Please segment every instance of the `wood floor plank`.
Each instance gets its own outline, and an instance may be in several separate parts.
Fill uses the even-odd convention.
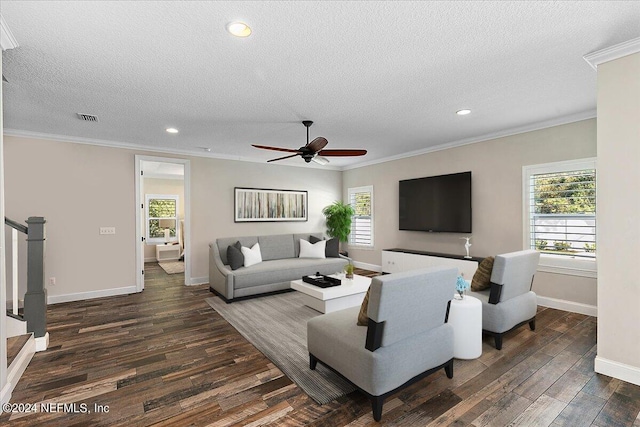
[[[563,410],[554,421],[554,425],[566,427],[585,426],[591,425],[605,404],[606,400],[580,391],[576,396]]]
[[[573,426],[592,425],[602,427],[625,425],[640,427],[640,387],[594,373],[593,367],[596,351],[596,318],[538,307],[536,332],[525,326],[506,334],[502,351],[495,350],[491,337],[483,337],[481,358],[469,361],[455,360],[453,380],[438,372],[388,397],[384,405],[382,424],[373,421],[369,399],[357,391],[324,405],[318,405],[311,399],[203,300],[211,296],[207,286],[183,286],[184,275],[168,275],[154,263],[145,264],[145,290],[141,293],[52,305],[48,307],[49,349],[36,354],[14,390],[11,402],[85,403],[107,405],[110,412],[85,414],[66,411],[23,414],[0,414],[0,425],[12,427],[56,426],[245,426],[403,426],[412,425],[465,426],[544,425]]]

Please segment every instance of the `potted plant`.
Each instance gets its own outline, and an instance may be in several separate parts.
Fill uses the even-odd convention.
[[[338,238],[342,242],[347,242],[351,229],[351,219],[354,214],[354,210],[351,205],[338,201],[337,201],[332,204],[324,208],[322,212],[326,218],[327,234],[332,237]]]
[[[352,205],[337,201],[332,204],[324,208],[322,212],[326,219],[327,233],[330,237],[337,238],[341,242],[347,242],[351,229],[351,219],[355,212]],[[347,251],[341,251],[340,253],[348,257]]]
[[[348,279],[353,279],[354,271],[354,266],[350,261],[344,268],[345,273],[345,277]]]

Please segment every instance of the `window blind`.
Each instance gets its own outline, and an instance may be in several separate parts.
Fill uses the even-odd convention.
[[[353,245],[366,246],[373,246],[373,228],[372,205],[372,187],[365,187],[356,189],[349,189],[349,202],[355,211],[352,217],[351,230],[349,238],[349,243]]]

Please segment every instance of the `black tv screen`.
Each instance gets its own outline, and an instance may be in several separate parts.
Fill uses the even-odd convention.
[[[416,231],[472,233],[471,180],[471,172],[458,173],[399,181],[399,229]]]

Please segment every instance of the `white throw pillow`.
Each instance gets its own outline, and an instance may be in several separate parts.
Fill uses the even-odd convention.
[[[313,244],[303,239],[300,239],[300,251],[299,258],[325,258],[326,240],[322,240],[317,242]]]
[[[251,248],[245,247],[241,247],[241,251],[244,257],[244,267],[248,267],[262,262],[261,252],[260,250],[259,243],[257,243]]]

